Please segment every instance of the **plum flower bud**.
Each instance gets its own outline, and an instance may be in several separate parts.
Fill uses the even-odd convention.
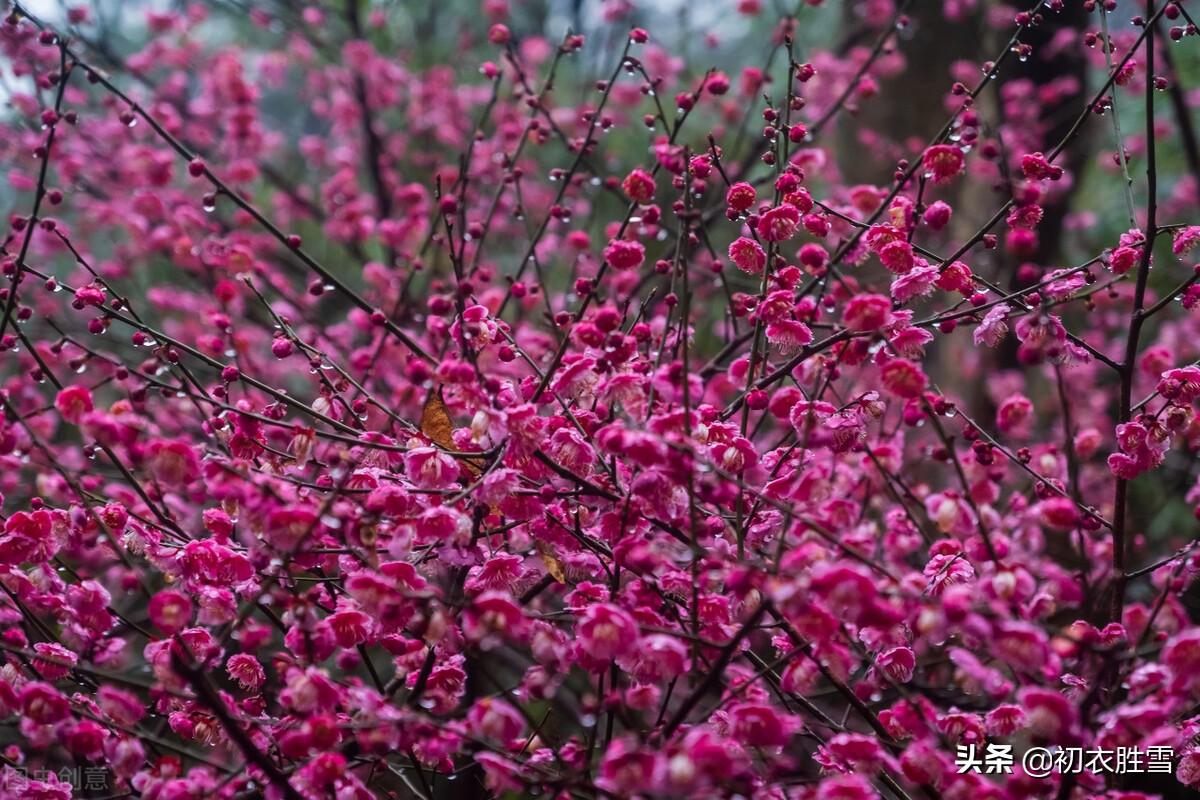
[[[1080,513],[1072,500],[1064,497],[1055,497],[1046,500],[1039,504],[1040,510],[1040,520],[1048,527],[1059,530],[1071,530],[1080,522]]]
[[[950,205],[943,201],[939,200],[930,205],[923,214],[922,218],[925,224],[934,231],[940,231],[949,223],[952,213],[952,209]]]
[[[718,96],[723,95],[727,93],[731,85],[730,80],[726,74],[718,71],[713,73],[705,83],[705,88],[710,94]]]
[[[1030,180],[1057,180],[1063,176],[1063,168],[1052,165],[1046,157],[1040,152],[1022,155],[1021,166],[1024,177]]]
[[[1016,256],[1029,257],[1035,253],[1038,245],[1038,236],[1036,231],[1024,228],[1013,228],[1008,231],[1005,241],[1005,247],[1008,252]]]
[[[996,413],[996,426],[1002,433],[1012,433],[1026,425],[1033,412],[1033,404],[1027,397],[1017,394],[1006,398],[1001,404]]]
[[[1099,642],[1102,646],[1111,648],[1123,646],[1128,640],[1128,633],[1124,625],[1114,622],[1105,626],[1099,633]]]
[[[106,297],[106,292],[103,286],[96,283],[91,283],[76,289],[73,305],[76,309],[81,309],[88,306],[98,307],[104,304]]]

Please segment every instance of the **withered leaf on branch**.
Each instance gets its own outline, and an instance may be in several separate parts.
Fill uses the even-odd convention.
[[[442,396],[442,389],[439,384],[430,394],[424,405],[420,423],[420,432],[441,448],[452,450],[456,449],[452,438],[453,424]]]
[[[552,546],[538,540],[536,547],[547,570],[557,583],[567,583],[565,571],[562,564]]]
[[[420,432],[437,446],[448,451],[458,450],[453,439],[454,427],[442,394],[442,386],[438,385],[430,394],[423,407],[420,425]],[[474,480],[481,474],[484,462],[482,458],[463,458],[463,463]]]

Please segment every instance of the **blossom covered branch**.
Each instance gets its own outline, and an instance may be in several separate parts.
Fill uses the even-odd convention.
[[[578,4],[574,25],[505,0],[484,0],[449,21],[441,4],[188,2],[144,16],[130,50],[114,47],[104,15],[77,6],[46,20],[16,2],[3,21],[7,230],[0,246],[0,722],[6,729],[0,796],[18,798],[747,797],[776,799],[1173,797],[1200,783],[1200,626],[1195,618],[1200,270],[1189,258],[1200,239],[1192,13],[1178,0],[1130,8],[1113,0],[778,3],[739,0],[711,30],[680,34],[659,9],[622,0]],[[1020,755],[1167,748],[1170,776],[1060,767],[1035,775]],[[984,39],[968,62],[914,44],[937,26]],[[1018,755],[1010,769],[970,770],[961,752],[976,747]],[[928,72],[938,118],[902,119]],[[60,768],[87,769],[99,786],[61,777]]]

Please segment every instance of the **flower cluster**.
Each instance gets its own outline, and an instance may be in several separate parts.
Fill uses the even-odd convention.
[[[1200,266],[1188,261],[1200,237],[1200,159],[1193,122],[1196,25],[1181,0],[1131,7],[1106,0],[946,1],[937,8],[895,0],[709,3],[722,21],[686,35],[651,2],[577,2],[575,27],[511,0],[249,4],[187,1],[145,15],[114,48],[110,21],[80,5],[43,20],[18,2],[0,24],[8,109],[0,120],[6,230],[0,250],[0,658],[1,797],[29,800],[81,797],[330,799],[492,797],[816,800],[1173,797],[1200,782],[1200,627],[1197,612],[1200,420]],[[1171,749],[1174,775],[977,773],[955,767],[960,746]],[[983,32],[995,59],[950,61],[946,37]],[[104,776],[99,793],[60,777],[59,768],[84,766]]]

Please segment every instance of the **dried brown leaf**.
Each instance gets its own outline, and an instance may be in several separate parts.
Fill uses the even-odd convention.
[[[438,386],[430,395],[423,408],[420,427],[421,433],[440,448],[450,451],[456,450],[453,435],[454,426],[442,395],[442,387]],[[482,472],[483,458],[464,458],[463,463],[472,477],[477,478]]]
[[[453,424],[442,396],[442,391],[440,385],[430,395],[423,408],[420,427],[421,432],[435,444],[447,450],[454,450],[455,446],[452,438]]]
[[[564,568],[561,562],[551,546],[542,542],[537,542],[537,549],[548,572],[558,583],[566,584],[566,576]]]

